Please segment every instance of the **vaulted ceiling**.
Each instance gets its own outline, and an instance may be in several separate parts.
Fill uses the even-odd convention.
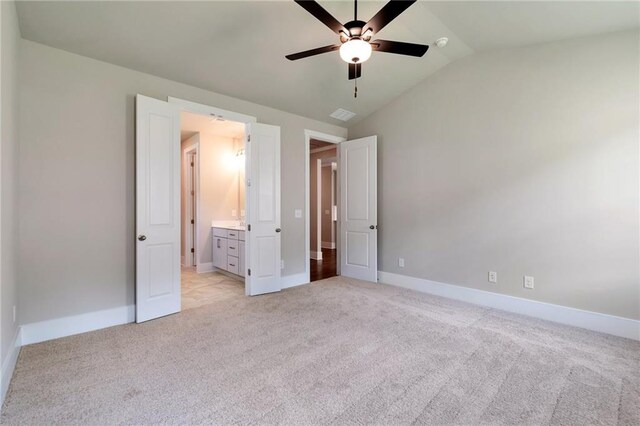
[[[358,114],[349,124],[363,118],[386,104],[430,75],[458,58],[483,50],[527,45],[572,37],[638,28],[639,4],[634,2],[418,2],[380,32],[380,38],[430,44],[440,37],[449,37],[449,44],[445,49],[431,48],[423,58],[414,58],[376,52],[363,66],[363,77],[358,80],[358,99],[353,99],[353,81],[347,81],[347,66],[335,52],[293,62],[284,59],[286,54],[335,43],[338,37],[293,1],[173,2],[84,2],[28,1],[18,3],[19,24],[23,38],[100,60],[327,122],[342,123],[329,117],[330,113],[341,106]],[[353,3],[349,1],[320,1],[321,5],[343,23],[353,18]],[[383,1],[359,2],[359,18],[366,20],[384,5]]]

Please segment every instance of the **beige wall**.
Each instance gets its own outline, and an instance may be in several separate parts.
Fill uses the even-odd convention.
[[[199,182],[200,186],[199,190],[200,202],[199,210],[198,249],[198,265],[212,264],[212,238],[211,221],[216,220],[237,220],[239,202],[238,201],[238,185],[239,171],[236,160],[235,140],[231,138],[219,136],[202,132],[200,136]],[[232,210],[236,210],[236,217],[232,216]]]
[[[11,349],[11,345],[16,334],[18,321],[13,322],[13,307],[18,305],[18,270],[17,266],[18,230],[18,114],[18,53],[20,36],[14,2],[2,1],[0,5],[0,43],[1,47],[0,66],[0,185],[0,328],[1,335],[0,344],[0,365],[5,366],[4,362]]]
[[[379,145],[379,264],[381,270],[630,318],[640,319],[639,178],[639,33],[635,31],[565,41],[475,55],[451,64],[348,131],[350,139],[377,133]],[[523,289],[522,280],[524,274],[535,276],[535,290]],[[487,271],[498,271],[498,284],[487,284]],[[398,257],[406,258],[406,268],[398,268]]]
[[[326,158],[334,157],[338,154],[336,148],[331,149],[310,154],[309,170],[310,184],[310,247],[311,251],[317,251],[321,241],[318,240],[318,202],[321,201],[321,194],[318,194],[317,189],[317,182],[318,176],[317,161]],[[320,219],[321,221],[322,214],[320,214]]]
[[[134,304],[135,216],[134,96],[139,93],[161,99],[172,96],[258,117],[259,122],[280,126],[282,142],[282,253],[285,264],[283,275],[302,274],[305,268],[304,242],[305,230],[304,219],[294,218],[294,209],[304,209],[305,129],[345,137],[346,129],[109,64],[31,42],[22,39],[20,53],[20,120],[21,142],[19,155],[20,183],[19,207],[21,216],[19,264],[22,322],[27,323]]]

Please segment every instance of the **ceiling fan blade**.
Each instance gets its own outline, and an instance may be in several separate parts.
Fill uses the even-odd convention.
[[[321,6],[315,1],[311,0],[293,0],[298,4],[336,33],[343,31],[347,34],[347,31],[343,25],[335,18]]]
[[[286,55],[286,58],[292,61],[313,56],[324,53],[326,53],[337,50],[341,47],[338,45],[329,45],[326,46],[309,50],[292,54]]]
[[[372,30],[374,34],[379,32],[383,28],[413,4],[417,0],[391,0],[372,18],[368,21],[363,30],[363,34],[368,30]]]
[[[394,41],[382,40],[375,40],[370,43],[374,51],[377,51],[417,57],[422,57],[426,53],[430,46],[426,45]]]
[[[348,66],[348,79],[351,80],[362,77],[361,76],[362,70],[362,64],[358,63],[358,64],[349,63]]]

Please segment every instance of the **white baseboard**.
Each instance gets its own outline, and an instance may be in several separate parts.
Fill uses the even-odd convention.
[[[208,263],[204,263],[196,265],[196,272],[199,273],[205,273],[214,271],[213,263],[211,262],[206,262]]]
[[[326,249],[336,249],[336,244],[333,242],[321,242],[321,248]]]
[[[308,278],[306,273],[301,273],[297,274],[283,276],[281,278],[281,288],[284,289],[293,287],[301,285],[308,284],[309,282]]]
[[[379,271],[378,276],[380,283],[401,287],[448,298],[515,313],[600,332],[631,339],[640,340],[640,321],[626,318],[537,301],[460,286],[448,284],[391,273]]]
[[[118,325],[130,323],[135,321],[135,305],[130,305],[87,313],[50,320],[27,324],[22,326],[22,344],[26,345],[82,333]]]
[[[21,337],[21,327],[17,327],[10,349],[6,358],[2,364],[1,371],[1,383],[0,406],[2,406],[4,402],[16,365],[22,344]]]
[[[318,260],[322,260],[322,254],[321,250],[320,252],[315,251],[311,251],[310,254],[311,259]]]

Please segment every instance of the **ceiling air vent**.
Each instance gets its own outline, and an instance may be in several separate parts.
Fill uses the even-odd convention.
[[[356,114],[354,113],[341,108],[339,108],[331,114],[330,115],[331,117],[345,122],[353,118]]]

